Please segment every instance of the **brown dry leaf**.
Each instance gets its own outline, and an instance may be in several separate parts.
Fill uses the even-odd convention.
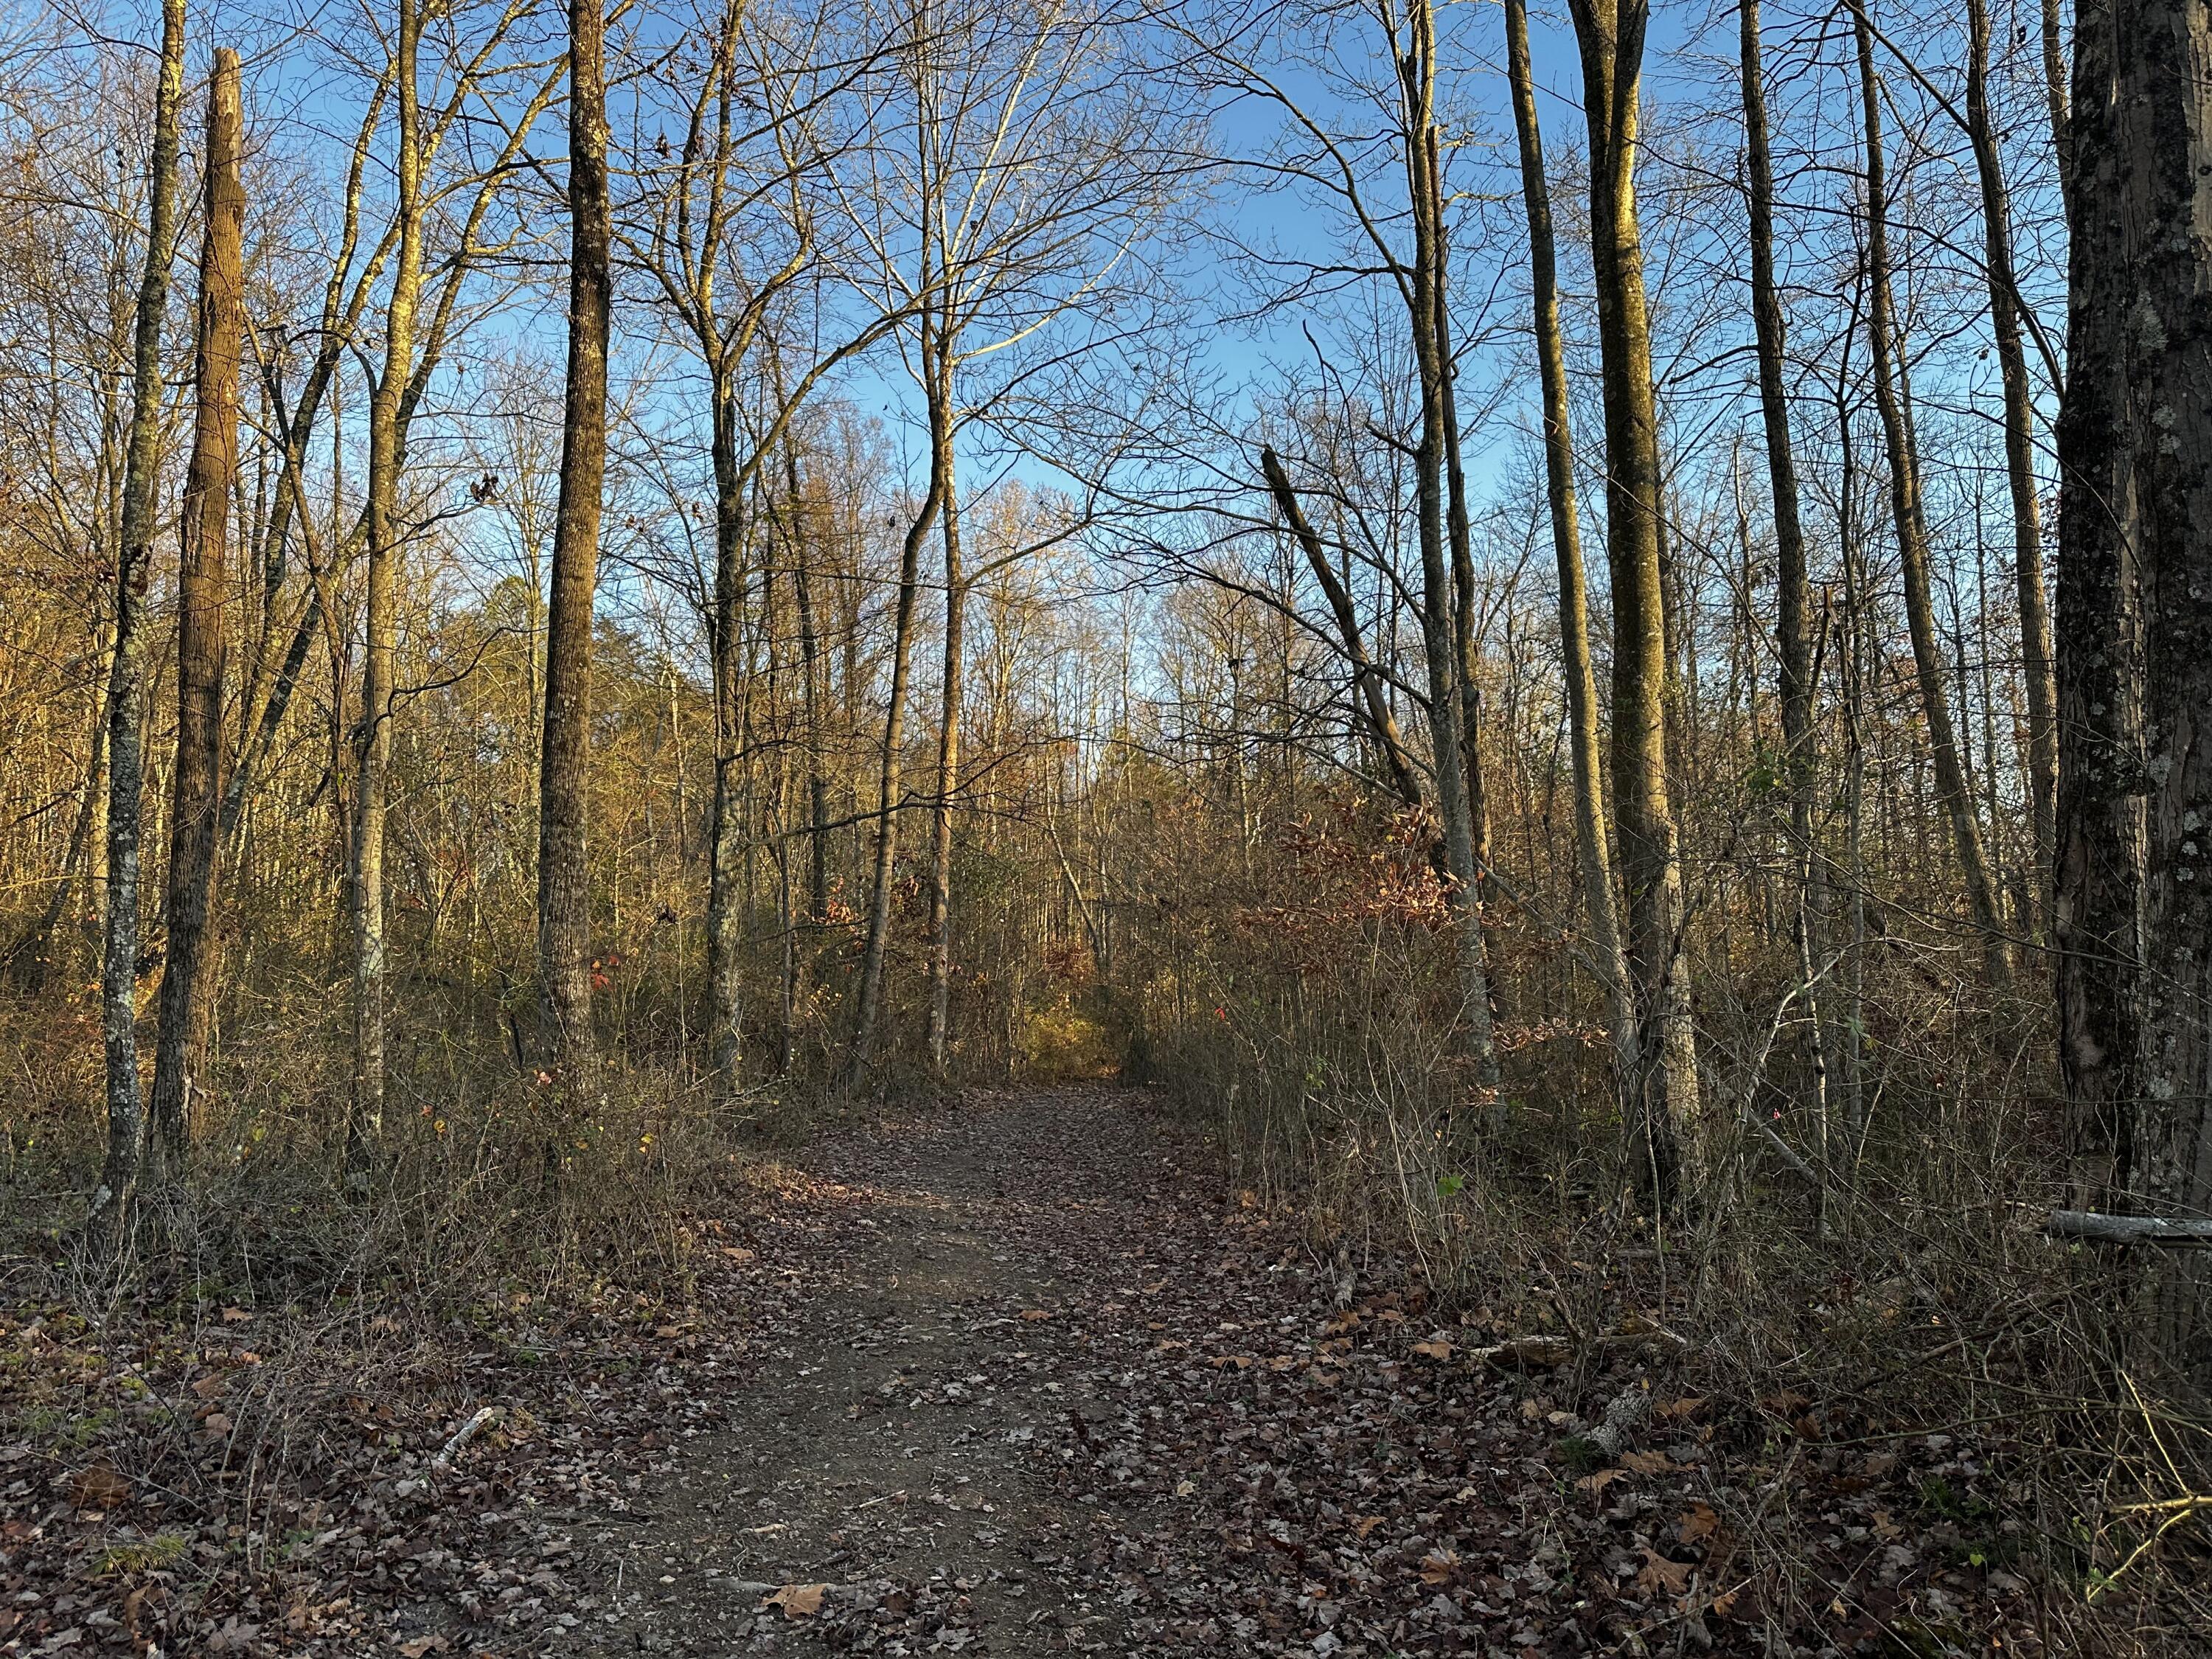
[[[220,1317],[222,1322],[228,1324],[245,1322],[252,1320],[252,1315],[241,1308],[232,1306],[222,1309]]]
[[[1656,1474],[1670,1471],[1675,1467],[1668,1455],[1662,1450],[1626,1452],[1621,1455],[1621,1462],[1626,1468],[1641,1474]]]
[[[433,1634],[417,1638],[398,1644],[398,1652],[406,1659],[424,1659],[424,1656],[435,1652],[443,1653],[450,1650],[450,1644],[445,1637]]]
[[[1359,1539],[1365,1540],[1383,1522],[1385,1517],[1376,1515],[1360,1517],[1352,1522],[1352,1529]]]
[[[1448,1340],[1440,1338],[1413,1345],[1412,1351],[1414,1354],[1442,1362],[1449,1358],[1454,1351],[1454,1346]]]
[[[130,1484],[111,1463],[104,1460],[80,1472],[71,1484],[71,1500],[79,1510],[109,1510],[128,1504],[132,1492]]]
[[[1878,1510],[1874,1512],[1872,1528],[1875,1536],[1885,1541],[1891,1541],[1903,1535],[1904,1528],[1896,1523],[1887,1510]]]
[[[1022,1311],[1019,1316],[1024,1322],[1037,1322],[1049,1319],[1053,1316],[1050,1310],[1043,1309],[1029,1309]]]
[[[229,1435],[234,1425],[228,1414],[221,1412],[211,1413],[202,1419],[202,1427],[210,1437],[221,1437]]]
[[[1677,1529],[1679,1537],[1683,1543],[1694,1543],[1717,1535],[1720,1522],[1717,1513],[1711,1505],[1698,1501],[1680,1518]]]
[[[1712,1612],[1722,1617],[1729,1617],[1738,1599],[1740,1591],[1732,1589],[1714,1597],[1711,1605]]]
[[[203,1401],[216,1399],[226,1391],[227,1379],[221,1373],[212,1373],[199,1379],[191,1385],[191,1391]]]
[[[750,1262],[757,1259],[757,1252],[750,1249],[740,1246],[726,1246],[721,1247],[722,1254],[728,1259],[740,1263]]]
[[[813,1616],[821,1610],[828,1588],[824,1583],[786,1585],[767,1595],[759,1605],[781,1608],[787,1618],[794,1620]]]
[[[1678,1596],[1686,1591],[1693,1569],[1690,1564],[1674,1562],[1647,1547],[1642,1551],[1644,1561],[1637,1576],[1638,1586],[1647,1593],[1662,1593]]]
[[[1420,1576],[1424,1583],[1432,1586],[1442,1586],[1449,1582],[1459,1560],[1456,1553],[1448,1548],[1427,1555],[1421,1563]]]
[[[1705,1396],[1689,1397],[1686,1396],[1656,1406],[1656,1414],[1664,1419],[1677,1419],[1689,1417],[1707,1402]]]
[[[1899,1460],[1895,1453],[1877,1453],[1869,1455],[1865,1461],[1863,1474],[1870,1479],[1879,1480],[1887,1475],[1895,1467]]]
[[[1625,1477],[1626,1470],[1617,1468],[1601,1469],[1576,1481],[1577,1488],[1595,1495],[1600,1494],[1611,1482]]]

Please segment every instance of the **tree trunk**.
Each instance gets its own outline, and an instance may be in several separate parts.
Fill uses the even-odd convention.
[[[1568,386],[1559,313],[1554,234],[1533,77],[1525,0],[1505,0],[1508,60],[1530,249],[1534,340],[1540,372],[1547,501],[1559,585],[1559,604],[1564,694],[1567,705],[1578,865],[1591,949],[1608,1003],[1615,1094],[1625,1119],[1633,1115],[1640,1048],[1635,1002],[1615,900],[1599,738],[1599,711],[1589,641],[1585,576],[1575,489]]]
[[[398,85],[397,185],[398,250],[386,319],[386,350],[370,398],[366,522],[368,549],[360,726],[357,730],[349,886],[353,927],[355,1050],[344,1160],[349,1182],[357,1187],[369,1178],[383,1128],[386,976],[384,859],[394,689],[397,565],[400,556],[399,483],[404,460],[400,404],[410,374],[422,268],[421,143],[416,67],[422,27],[419,0],[398,0],[395,65]]]
[[[926,1038],[932,1071],[943,1077],[949,1030],[951,953],[951,903],[952,829],[960,767],[964,663],[963,647],[966,586],[962,563],[958,496],[951,427],[952,409],[949,362],[943,372],[948,383],[936,406],[940,416],[932,434],[933,448],[942,454],[933,464],[944,479],[940,514],[946,598],[940,726],[932,817],[933,837],[929,895],[930,981]]]
[[[1431,726],[1439,811],[1458,923],[1455,930],[1468,1053],[1479,1087],[1495,1091],[1500,1076],[1494,1042],[1475,849],[1465,765],[1466,696],[1455,612],[1447,475],[1452,467],[1449,333],[1445,328],[1448,263],[1434,104],[1433,11],[1425,0],[1411,9],[1411,48],[1400,63],[1406,156],[1416,246],[1406,292],[1421,398],[1421,428],[1414,463],[1422,569],[1421,622],[1430,690]]]
[[[2039,912],[2051,868],[2057,769],[2055,690],[2050,617],[2045,596],[2040,513],[2034,471],[2033,411],[2014,270],[2008,193],[1986,93],[1990,31],[1987,0],[1967,0],[1970,40],[1966,94],[1967,124],[1978,167],[1983,204],[1985,255],[1992,333],[2001,369],[2004,434],[2014,541],[2014,564],[2027,714],[2027,776],[2033,844],[2030,884]]]
[[[1814,811],[1817,768],[1813,730],[1814,686],[1807,556],[1789,414],[1786,330],[1774,268],[1773,182],[1763,70],[1759,0],[1740,0],[1741,80],[1745,115],[1752,285],[1761,405],[1777,554],[1778,688],[1794,881],[1792,936],[1805,1000],[1820,1140],[1825,1156],[1828,1138],[1827,1069],[1820,1004],[1814,985],[1820,951],[1814,940],[1821,914]],[[1744,603],[1751,602],[1747,569]]]
[[[2203,296],[2212,283],[2212,186],[2198,161],[2212,144],[2212,51],[2201,9],[2167,0],[2090,0],[2077,13],[2074,88],[2069,386],[2060,426],[2060,847],[2056,914],[2060,955],[2060,1048],[2074,1125],[2079,1206],[2195,1222],[2212,1214],[2212,356]],[[2163,1357],[2203,1383],[2212,1377],[2212,1262],[2200,1252],[2174,1251],[2151,1266],[2150,1332]]]
[[[744,846],[742,775],[745,763],[739,704],[744,675],[741,646],[748,574],[744,560],[744,489],[736,452],[740,410],[727,388],[717,388],[714,409],[713,459],[715,483],[715,561],[711,641],[715,740],[708,917],[709,1056],[718,1092],[726,1099],[738,1086],[742,1054],[742,866]]]
[[[240,171],[242,113],[239,59],[234,51],[218,48],[210,82],[205,157],[205,209],[198,328],[194,434],[180,524],[178,732],[173,775],[167,898],[169,944],[161,988],[151,1114],[156,1146],[171,1170],[184,1166],[191,1096],[202,1087],[209,1041],[224,739],[222,720],[227,649],[225,610],[231,496],[238,463],[239,371],[243,319],[242,241],[245,191]]]
[[[569,332],[562,461],[550,577],[541,771],[538,922],[544,1045],[548,1059],[572,1083],[592,1060],[588,799],[592,634],[605,455],[611,240],[601,0],[570,0],[570,161],[568,193],[572,231]]]
[[[894,619],[891,676],[879,764],[877,828],[866,933],[846,1079],[848,1086],[857,1087],[868,1073],[880,1019],[900,807],[904,716],[921,550],[945,499],[946,487],[934,444],[925,496],[904,537]],[[933,330],[924,342],[923,362],[931,361]]]
[[[1676,1203],[1681,1175],[1678,1132],[1698,1139],[1700,1115],[1678,836],[1668,781],[1668,644],[1661,568],[1661,477],[1649,325],[1634,188],[1634,164],[1642,53],[1648,14],[1644,0],[1573,0],[1591,156],[1591,232],[1601,349],[1607,484],[1607,554],[1613,605],[1613,781],[1620,862],[1628,898],[1626,952],[1639,1003],[1641,1069],[1635,1109],[1626,1125],[1632,1176],[1656,1208]]]
[[[1923,512],[1917,450],[1903,394],[1904,368],[1897,356],[1900,332],[1894,319],[1887,228],[1886,175],[1879,88],[1874,68],[1871,25],[1863,9],[1854,6],[1866,153],[1869,350],[1876,406],[1883,428],[1889,466],[1892,515],[1902,568],[1905,601],[1923,715],[1928,724],[1936,794],[1949,823],[1972,922],[1984,937],[1988,972],[1993,985],[2009,985],[2010,961],[2002,917],[1954,730],[1931,595],[1929,545]]]
[[[161,338],[168,291],[174,223],[185,21],[184,0],[162,0],[163,29],[149,167],[148,240],[134,322],[133,393],[118,560],[116,632],[109,692],[109,809],[102,995],[108,1141],[101,1176],[89,1202],[86,1229],[93,1248],[105,1255],[118,1248],[134,1205],[143,1164],[145,1120],[138,1062],[137,986],[145,675],[146,599],[155,535],[161,381]]]

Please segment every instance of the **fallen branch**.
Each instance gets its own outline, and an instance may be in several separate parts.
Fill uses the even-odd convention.
[[[455,1455],[499,1414],[499,1407],[486,1405],[479,1408],[450,1439],[433,1460],[433,1466],[441,1468],[449,1466]]]
[[[2044,1230],[2050,1236],[2117,1243],[2212,1244],[2212,1219],[2186,1221],[2153,1217],[2117,1215],[2082,1211],[2052,1210],[2046,1218]]]

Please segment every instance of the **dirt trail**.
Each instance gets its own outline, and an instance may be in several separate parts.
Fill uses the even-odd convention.
[[[586,1653],[701,1655],[819,1643],[891,1652],[976,1650],[1000,1654],[1124,1650],[1121,1608],[1089,1581],[1125,1517],[1068,1486],[1056,1447],[1086,1437],[1104,1405],[1088,1379],[1130,1311],[1162,1214],[1193,1200],[1194,1152],[1139,1121],[1126,1094],[1066,1091],[976,1100],[956,1113],[839,1139],[807,1155],[807,1170],[754,1224],[749,1278],[769,1293],[742,1382],[723,1403],[727,1426],[694,1437],[634,1501],[635,1514],[578,1540],[580,1569],[602,1581],[601,1611],[574,1635]]]

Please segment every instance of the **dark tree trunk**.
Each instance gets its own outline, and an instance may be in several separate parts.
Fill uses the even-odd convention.
[[[2087,0],[2077,13],[2073,108],[2069,386],[2060,425],[2059,847],[2057,902],[2061,1042],[2082,1207],[2116,1207],[2183,1222],[2212,1216],[2212,181],[2198,161],[2212,145],[2212,35],[2201,7],[2165,0]],[[2212,1378],[2212,1258],[2174,1250],[2146,1266],[2154,1296],[2149,1327],[2164,1357],[2203,1381]]]
[[[561,471],[550,587],[541,787],[538,926],[544,1042],[548,1058],[572,1079],[592,1061],[591,892],[588,865],[588,795],[592,633],[605,456],[611,240],[601,0],[570,0],[570,149],[568,191],[572,237],[568,353]]]

